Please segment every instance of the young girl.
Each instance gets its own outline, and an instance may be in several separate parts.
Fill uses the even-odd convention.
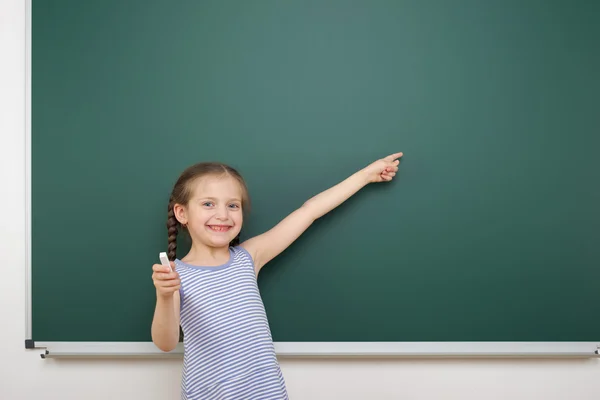
[[[184,356],[182,386],[182,399],[222,400],[229,399],[287,399],[286,387],[276,356],[269,326],[256,279],[261,268],[295,241],[313,222],[339,205],[369,183],[390,181],[395,176],[402,153],[396,153],[376,161],[355,173],[340,183],[311,198],[267,232],[239,243],[239,235],[243,222],[243,216],[249,205],[248,192],[244,181],[235,169],[221,163],[200,163],[187,168],[181,175],[174,186],[168,207],[168,253],[172,270],[159,264],[154,264],[152,277],[156,288],[157,298],[152,328],[152,340],[162,351],[172,351],[178,343],[180,324],[184,334]],[[182,259],[176,259],[176,239],[180,229],[187,230],[192,242],[190,250]]]

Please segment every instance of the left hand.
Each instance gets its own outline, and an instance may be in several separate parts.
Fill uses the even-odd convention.
[[[368,182],[371,183],[387,181],[391,181],[398,171],[399,159],[403,156],[403,152],[392,154],[382,159],[376,161],[363,169],[367,175]]]

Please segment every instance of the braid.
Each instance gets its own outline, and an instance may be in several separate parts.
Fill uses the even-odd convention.
[[[167,227],[168,233],[168,252],[167,254],[170,261],[174,261],[176,257],[177,240],[178,228],[178,222],[174,215],[173,207],[175,202],[172,195],[169,200],[168,209]]]

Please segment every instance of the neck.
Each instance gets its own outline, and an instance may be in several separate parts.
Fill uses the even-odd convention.
[[[229,253],[229,246],[221,247],[213,247],[194,242],[186,256],[181,260],[184,262],[195,265],[214,266],[222,265],[228,261],[230,256]]]

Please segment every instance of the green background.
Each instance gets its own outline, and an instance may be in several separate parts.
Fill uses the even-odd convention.
[[[371,185],[313,225],[298,241],[261,271],[259,282],[275,341],[587,341],[600,339],[600,211],[600,165],[600,98],[600,3],[591,1],[170,1],[164,0],[32,1],[32,290],[33,340],[40,341],[149,341],[155,297],[150,268],[167,245],[166,216],[169,193],[179,173],[192,162],[219,160],[238,168],[248,182],[253,208],[242,231],[243,239],[267,230],[306,200],[377,159],[401,150],[405,154],[394,182]]]

